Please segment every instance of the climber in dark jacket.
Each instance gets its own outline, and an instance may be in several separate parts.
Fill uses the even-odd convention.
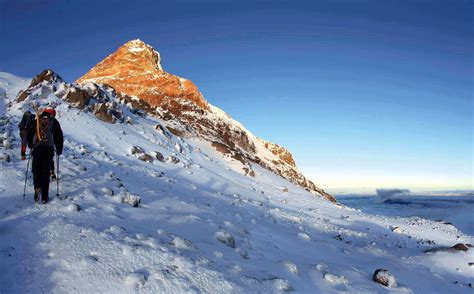
[[[27,136],[28,131],[35,119],[35,115],[30,112],[31,111],[26,111],[23,115],[18,127],[20,131],[21,145],[21,159],[24,160],[26,159]]]
[[[36,202],[42,201],[43,205],[49,201],[48,199],[50,178],[54,181],[56,180],[56,176],[54,172],[54,155],[55,151],[58,156],[62,154],[64,139],[60,124],[55,117],[56,113],[53,108],[46,108],[36,119],[33,124],[29,129],[27,135],[28,147],[33,150],[31,154],[33,158],[32,163],[32,169],[35,192],[34,198]]]

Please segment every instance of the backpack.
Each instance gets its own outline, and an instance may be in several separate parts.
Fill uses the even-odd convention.
[[[35,135],[33,139],[33,145],[36,147],[54,147],[53,128],[54,121],[54,117],[42,116],[38,115],[36,121],[36,131]]]
[[[36,117],[32,114],[30,112],[27,116],[27,117],[24,129],[27,130],[29,130],[31,126],[34,121],[34,117]]]
[[[26,112],[25,112],[20,123],[18,125],[20,131],[26,131],[30,129],[35,117],[32,113]]]

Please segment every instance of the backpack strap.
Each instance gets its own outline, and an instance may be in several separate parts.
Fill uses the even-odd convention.
[[[40,123],[41,117],[40,119],[40,114],[41,113],[37,112],[36,117],[36,138],[37,140],[35,141],[39,142],[41,141],[40,130]]]

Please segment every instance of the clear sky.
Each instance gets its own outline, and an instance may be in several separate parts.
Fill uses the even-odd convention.
[[[138,37],[160,52],[165,70],[192,80],[211,103],[223,109],[257,135],[265,139],[279,143],[292,151],[301,170],[319,185],[326,188],[394,187],[436,189],[473,189],[473,100],[474,66],[473,1],[364,1],[360,0],[306,1],[20,1],[0,0],[0,70],[30,78],[45,68],[51,68],[68,81],[73,81],[125,42]]]

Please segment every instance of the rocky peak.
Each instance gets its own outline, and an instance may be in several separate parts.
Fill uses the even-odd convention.
[[[76,82],[82,85],[92,82],[99,84],[108,84],[119,93],[131,98],[127,101],[141,101],[148,107],[141,110],[162,118],[170,132],[184,136],[197,136],[211,143],[214,148],[229,157],[240,162],[244,173],[249,176],[256,176],[251,164],[257,164],[281,176],[315,194],[334,202],[334,198],[307,179],[297,168],[292,155],[288,150],[276,144],[265,141],[254,136],[239,123],[234,120],[223,111],[209,104],[191,81],[166,72],[162,69],[160,55],[152,47],[138,39],[127,42],[95,66]],[[140,108],[140,105],[131,106]]]
[[[150,68],[162,71],[163,69],[160,62],[160,54],[149,45],[145,43],[139,39],[135,39],[130,41],[126,43],[118,49],[122,51],[123,54],[122,57],[129,57],[137,59],[140,61],[142,65],[145,65]]]
[[[170,74],[163,70],[159,53],[150,46],[138,39],[127,42],[113,53],[100,62],[82,77],[76,81],[81,84],[91,82],[111,85],[118,91],[126,94],[131,97],[138,97],[154,107],[162,106],[169,99],[184,99],[193,103],[203,109],[208,109],[209,107],[207,102],[194,84],[189,80]]]
[[[53,70],[49,69],[45,69],[47,70],[44,70],[39,74],[33,78],[31,83],[29,87],[33,87],[39,84],[44,81],[50,82],[53,83],[63,82],[63,79],[56,73]]]

